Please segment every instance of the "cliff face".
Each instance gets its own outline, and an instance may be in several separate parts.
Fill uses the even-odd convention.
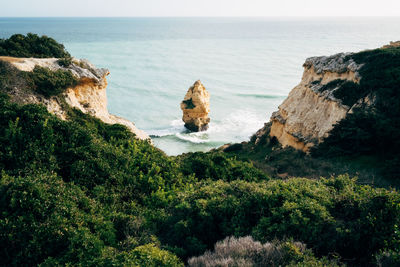
[[[358,71],[362,66],[355,63],[349,56],[350,54],[341,53],[330,57],[314,57],[307,59],[303,66],[304,70],[303,76],[301,82],[290,93],[287,99],[279,106],[279,110],[272,114],[270,122],[267,126],[271,137],[276,137],[283,147],[290,146],[299,150],[307,151],[313,146],[321,142],[323,138],[327,137],[334,124],[343,119],[352,107],[343,104],[340,99],[335,98],[334,93],[345,82],[359,83],[361,77]],[[258,135],[260,136],[268,130],[266,128],[260,130]]]
[[[113,124],[117,123],[124,125],[134,133],[140,139],[149,139],[149,136],[144,132],[136,127],[134,123],[130,121],[108,113],[106,92],[107,82],[106,77],[110,72],[106,69],[99,69],[86,60],[73,59],[72,64],[67,67],[60,66],[55,58],[47,58],[43,59],[31,58],[22,58],[0,57],[0,60],[7,61],[19,70],[31,72],[37,66],[44,67],[54,71],[61,69],[70,70],[74,76],[79,79],[79,84],[72,88],[67,88],[65,92],[60,96],[55,96],[47,98],[33,92],[19,89],[17,86],[9,93],[14,102],[25,104],[32,103],[45,105],[49,112],[53,113],[61,119],[66,119],[66,111],[63,107],[63,102],[74,108],[81,110],[82,112],[91,114],[106,123]]]

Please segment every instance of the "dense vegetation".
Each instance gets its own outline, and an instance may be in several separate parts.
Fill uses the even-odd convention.
[[[341,87],[335,94],[350,106],[360,99],[367,96],[376,103],[371,107],[355,109],[354,113],[349,115],[343,120],[338,123],[329,136],[314,152],[314,154],[326,156],[347,155],[375,155],[385,160],[385,175],[393,179],[400,177],[400,160],[399,156],[400,146],[400,47],[394,48],[379,49],[361,52],[350,56],[359,64],[364,64],[360,71],[362,78],[359,84],[354,84],[350,87]]]
[[[35,34],[29,33],[26,36],[21,34],[16,34],[7,39],[0,39],[0,56],[22,57],[49,58],[55,57],[56,58],[70,58],[71,56],[65,49],[63,45],[51,38],[46,36],[39,36]]]
[[[172,202],[172,208],[166,216],[162,213],[155,217],[161,230],[158,234],[162,242],[169,244],[173,252],[182,257],[198,254],[226,236],[234,235],[236,236],[251,235],[258,240],[265,242],[277,238],[291,237],[310,245],[318,255],[327,255],[331,253],[337,253],[345,259],[356,259],[366,265],[371,258],[365,256],[376,253],[387,244],[396,248],[399,237],[396,234],[399,216],[399,195],[395,192],[390,193],[384,190],[378,190],[365,186],[357,186],[349,177],[339,177],[335,179],[316,181],[304,179],[292,179],[288,181],[282,181],[278,180],[267,182],[250,183],[241,181],[236,181],[229,183],[220,181],[204,183],[197,189],[188,190],[178,195]]]
[[[302,178],[272,179],[248,162],[243,162],[229,153],[216,152],[188,154],[170,158],[146,141],[139,140],[123,126],[106,124],[77,110],[66,108],[69,120],[63,121],[48,113],[45,107],[38,105],[19,105],[12,103],[7,95],[16,87],[25,90],[34,90],[48,96],[75,82],[66,74],[37,68],[31,73],[20,72],[6,63],[0,62],[0,266],[184,266],[184,262],[196,267],[207,261],[220,262],[222,258],[232,258],[232,266],[245,264],[262,265],[267,262],[272,265],[333,266],[344,264],[351,266],[395,266],[400,264],[400,195],[396,190],[376,188],[359,184],[347,175],[315,180]],[[278,149],[273,139],[263,144],[271,153],[263,160],[274,161],[274,157],[285,166],[300,166],[300,171],[306,171],[304,157],[300,152]],[[230,148],[231,152],[243,151],[243,145]],[[242,239],[235,237],[252,236]]]
[[[330,90],[337,89],[333,91],[333,93],[334,97],[341,100],[343,104],[348,106],[350,107],[354,105],[360,98],[365,97],[368,93],[360,86],[356,83],[350,81],[346,81],[341,79],[336,79],[321,87],[320,91],[322,92],[326,90]]]
[[[347,176],[317,181],[302,179],[292,179],[287,181],[269,180],[260,171],[225,154],[197,153],[175,158],[169,157],[145,141],[138,140],[123,126],[105,124],[94,118],[74,110],[70,111],[70,121],[62,121],[47,112],[44,107],[33,105],[18,106],[10,102],[2,95],[0,106],[0,167],[1,171],[0,196],[0,265],[37,265],[50,266],[67,264],[100,265],[180,266],[188,257],[199,255],[227,236],[241,236],[250,235],[263,242],[275,239],[291,238],[305,243],[319,256],[335,255],[348,264],[372,264],[380,251],[398,252],[400,237],[398,232],[400,205],[400,196],[398,192],[358,185]]]

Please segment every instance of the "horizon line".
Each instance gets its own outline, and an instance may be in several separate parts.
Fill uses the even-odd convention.
[[[350,15],[352,16],[346,15],[322,15],[318,16],[310,15],[309,16],[305,15],[298,15],[294,16],[288,15],[279,15],[257,16],[245,16],[247,15],[239,16],[227,16],[223,15],[217,16],[187,16],[176,15],[172,16],[0,16],[0,19],[5,18],[400,18],[400,15]]]

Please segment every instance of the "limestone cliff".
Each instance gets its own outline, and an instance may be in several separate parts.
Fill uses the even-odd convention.
[[[389,48],[395,48],[400,47],[400,41],[391,41],[388,45],[384,45],[382,48],[384,49]]]
[[[328,136],[335,123],[343,119],[352,107],[346,105],[339,99],[334,96],[334,92],[340,88],[345,82],[358,83],[361,78],[359,71],[362,66],[351,59],[350,54],[341,53],[330,57],[314,57],[307,59],[303,66],[304,70],[303,76],[301,82],[290,93],[286,100],[279,106],[279,110],[273,113],[269,124],[263,129],[256,134],[256,138],[261,136],[269,130],[270,137],[276,137],[283,147],[290,146],[299,150],[307,151],[313,146],[320,143],[323,139]],[[360,105],[369,101],[365,100],[355,104]]]
[[[53,113],[60,118],[66,120],[66,111],[63,107],[63,102],[74,108],[78,109],[85,113],[91,114],[106,123],[113,124],[117,123],[124,125],[135,134],[140,139],[149,139],[149,136],[144,132],[136,127],[134,123],[123,118],[110,114],[107,108],[107,98],[106,93],[107,81],[106,77],[110,72],[106,69],[98,69],[88,61],[83,59],[73,59],[72,64],[67,67],[60,66],[57,59],[53,58],[46,58],[42,59],[34,58],[24,58],[0,57],[0,60],[7,61],[19,70],[31,72],[37,66],[48,68],[54,71],[61,69],[69,70],[79,81],[78,85],[72,88],[67,88],[65,92],[60,96],[55,96],[48,98],[31,91],[21,90],[16,86],[9,94],[14,102],[26,104],[30,103],[41,104],[45,105],[49,112]]]
[[[200,81],[196,81],[193,86],[189,88],[181,104],[181,108],[183,112],[183,118],[182,118],[185,123],[185,127],[192,131],[203,131],[208,129],[208,124],[210,121],[208,114],[210,110],[209,105],[210,97],[208,92]]]

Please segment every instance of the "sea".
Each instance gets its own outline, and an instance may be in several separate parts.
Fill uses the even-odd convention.
[[[246,141],[269,120],[271,114],[287,96],[291,89],[299,83],[303,70],[302,64],[308,57],[363,50],[380,47],[392,41],[400,40],[400,17],[333,17],[297,18],[291,17],[255,18],[214,18],[0,18],[0,38],[6,38],[16,33],[26,34],[30,32],[51,37],[64,44],[66,48],[74,57],[88,59],[98,67],[109,69],[107,96],[109,111],[132,121],[151,136],[155,145],[170,156],[195,151],[207,151],[227,143],[236,143]],[[191,85],[199,79],[210,93],[210,127],[206,132],[190,133],[184,128],[180,103]]]

